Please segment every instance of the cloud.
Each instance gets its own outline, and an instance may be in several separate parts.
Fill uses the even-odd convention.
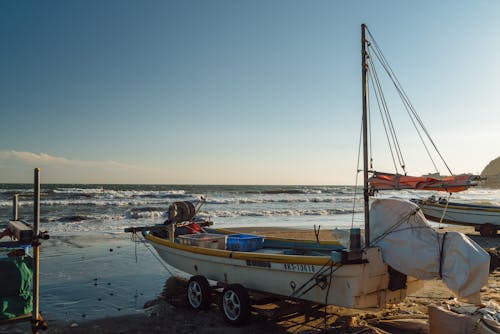
[[[38,153],[22,151],[8,150],[0,150],[0,182],[6,183],[31,182],[32,173],[33,167],[40,167],[42,170],[42,176],[45,182],[50,183],[129,183],[139,179],[142,175],[148,175],[146,168],[110,160],[106,161],[78,160],[65,158],[44,153]]]
[[[4,151],[0,151],[0,161],[10,160],[39,165],[78,167],[105,167],[131,169],[137,168],[136,166],[132,165],[109,160],[110,161],[100,161],[78,160],[66,159],[68,158],[53,156],[46,153],[37,153],[22,151]]]

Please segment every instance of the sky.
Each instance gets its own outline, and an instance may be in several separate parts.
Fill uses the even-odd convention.
[[[294,0],[210,1],[78,1],[0,1],[0,183],[32,182],[34,167],[41,167],[43,182],[54,183],[253,184],[355,184],[361,113],[360,24],[366,23],[388,60],[453,173],[480,173],[489,162],[500,155],[499,45],[498,40],[500,1],[298,1]],[[435,171],[401,106],[396,100],[391,107],[395,124],[409,174],[419,175]],[[382,130],[372,129],[374,169],[394,172]],[[379,126],[374,114],[372,128]],[[445,175],[446,169],[440,164],[439,171]]]

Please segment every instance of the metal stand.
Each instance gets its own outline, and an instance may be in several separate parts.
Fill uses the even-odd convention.
[[[33,300],[33,311],[29,314],[22,315],[12,319],[1,320],[0,325],[11,324],[19,322],[31,322],[32,334],[38,334],[40,330],[46,330],[48,327],[47,323],[44,321],[39,311],[39,292],[40,250],[41,240],[49,239],[49,235],[45,232],[39,232],[40,220],[40,169],[35,167],[34,174],[34,195],[33,199],[34,203],[32,234],[27,224],[19,220],[18,210],[19,200],[19,194],[13,195],[13,220],[8,227],[14,234],[18,236],[17,241],[4,243],[4,244],[17,245],[21,246],[31,244],[33,251],[33,258],[34,262],[32,288]],[[30,232],[30,235],[26,236],[25,232]]]
[[[40,233],[39,229],[40,221],[40,168],[35,168],[34,173],[34,208],[33,231],[34,238],[32,244],[33,248],[34,262],[33,285],[33,309],[31,322],[32,324],[32,334],[38,334],[39,329],[45,330],[48,328],[47,324],[43,319],[39,312],[39,270],[40,249],[41,239],[48,239],[48,235],[45,233]]]

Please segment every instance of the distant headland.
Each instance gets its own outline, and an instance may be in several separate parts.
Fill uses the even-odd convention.
[[[486,180],[482,182],[481,186],[483,186],[491,188],[500,188],[500,157],[498,157],[490,162],[484,169],[481,173],[481,177],[486,178]]]

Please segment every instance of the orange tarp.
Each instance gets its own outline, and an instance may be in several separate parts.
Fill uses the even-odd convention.
[[[368,180],[371,186],[374,190],[394,190],[409,189],[428,190],[452,192],[459,192],[467,189],[471,186],[475,186],[480,177],[476,175],[467,174],[463,174],[455,176],[449,176],[440,178],[426,177],[424,176],[420,177],[374,172],[372,177]]]

